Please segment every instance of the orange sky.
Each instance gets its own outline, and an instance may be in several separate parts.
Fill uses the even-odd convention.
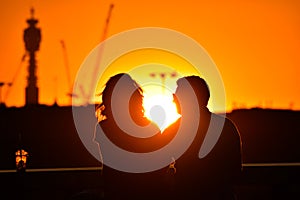
[[[224,2],[214,0],[210,1],[192,0],[179,1],[175,0],[154,0],[150,1],[126,0],[105,1],[97,0],[51,0],[46,1],[30,0],[15,1],[5,0],[0,3],[1,30],[0,45],[1,49],[0,82],[11,82],[19,67],[24,50],[23,31],[27,26],[26,19],[30,17],[29,10],[33,5],[36,11],[34,16],[40,20],[38,25],[42,30],[42,42],[37,56],[38,74],[38,85],[40,89],[40,103],[47,104],[53,104],[55,97],[59,105],[65,105],[70,102],[66,95],[69,89],[60,39],[65,41],[70,68],[70,75],[73,82],[80,66],[84,59],[95,46],[100,42],[109,6],[113,2],[115,6],[111,18],[108,31],[109,36],[134,28],[151,26],[169,28],[183,33],[191,37],[204,47],[216,64],[222,76],[226,90],[227,110],[232,110],[232,106],[249,108],[258,106],[266,108],[300,109],[300,89],[299,85],[300,65],[300,2],[296,0],[266,0],[236,1],[232,0]],[[27,69],[27,61],[21,64],[21,68],[12,87],[2,86],[2,101],[8,89],[10,89],[9,95],[5,101],[7,106],[24,106]]]

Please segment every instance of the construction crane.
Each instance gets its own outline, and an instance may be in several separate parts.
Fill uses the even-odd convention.
[[[1,82],[0,85],[1,89],[4,85],[8,85],[9,88],[7,89],[3,99],[4,104],[5,103],[7,99],[8,98],[13,86],[23,66],[24,61],[25,62],[27,55],[27,53],[24,53],[21,59],[17,69],[11,81],[9,82]],[[1,104],[2,102],[2,96],[0,102]]]
[[[73,97],[77,97],[79,96],[75,94],[71,91],[73,90],[71,79],[69,63],[68,58],[66,46],[64,40],[60,40],[60,43],[63,51],[64,63],[66,71],[68,84],[69,91],[67,92],[67,96],[70,97],[70,103],[73,103],[71,102]]]
[[[2,87],[7,83],[3,82],[0,82],[0,105],[2,105]]]
[[[101,61],[103,50],[103,46],[102,44],[98,50],[98,54],[96,58],[96,63],[94,67],[93,76],[91,81],[91,85],[89,88],[89,92],[85,95],[87,100],[86,104],[88,104],[90,99],[91,99],[93,92],[93,85],[96,81],[96,79],[99,69],[99,65]],[[114,4],[110,4],[109,10],[107,16],[105,23],[104,29],[102,35],[100,42],[103,42],[107,37],[108,29],[113,8],[114,8]],[[81,90],[82,91],[83,91],[82,87]]]
[[[12,83],[10,82],[0,82],[0,105],[3,104],[5,104],[5,99],[3,102],[2,100],[2,88],[6,85],[10,86],[8,87],[12,86]],[[6,90],[9,91],[9,90],[10,89]]]
[[[106,20],[105,26],[103,32],[101,40],[101,42],[105,40],[107,36],[108,29],[108,25],[109,25],[112,12],[113,8],[114,8],[114,4],[110,4],[109,10],[108,13]]]

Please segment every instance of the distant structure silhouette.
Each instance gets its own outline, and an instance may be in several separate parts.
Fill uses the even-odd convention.
[[[89,90],[87,94],[83,96],[85,96],[86,103],[89,103],[89,101],[93,94],[93,89],[92,85],[96,82],[97,79],[96,74],[98,74],[99,66],[102,59],[102,57],[104,45],[100,45],[100,47],[98,50],[98,54],[96,58],[96,61],[93,73],[94,75],[91,80]],[[110,4],[109,9],[105,23],[103,32],[101,38],[100,42],[103,42],[106,38],[108,33],[109,23],[110,25],[110,20],[112,15],[112,11],[115,5],[114,4]]]
[[[72,98],[77,98],[79,97],[78,94],[73,93],[73,85],[71,79],[71,74],[70,69],[69,62],[68,58],[66,45],[64,40],[60,40],[60,42],[63,52],[64,63],[66,71],[67,78],[68,84],[69,89],[66,95],[69,97],[70,103],[69,103],[71,106],[72,102]]]
[[[178,76],[177,72],[175,71],[170,73],[164,72],[153,72],[149,74],[150,77],[155,78],[157,76],[161,79],[162,83],[162,92],[164,95],[165,91],[165,85],[166,79],[168,76],[169,74],[170,78],[174,78]]]
[[[4,106],[5,104],[5,102],[3,102],[2,97],[2,87],[4,87],[6,85],[10,86],[12,84],[8,82],[0,82],[0,106]]]
[[[25,44],[25,48],[30,57],[29,62],[28,72],[29,74],[27,78],[27,85],[25,93],[26,93],[26,105],[34,105],[38,104],[38,92],[36,70],[36,65],[35,52],[39,50],[40,43],[41,39],[41,30],[35,26],[38,22],[38,20],[34,18],[34,10],[35,9],[31,8],[31,18],[27,20],[29,27],[24,30],[24,34],[23,37]]]

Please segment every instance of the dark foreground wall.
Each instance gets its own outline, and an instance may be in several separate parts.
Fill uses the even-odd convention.
[[[28,169],[66,167],[92,167],[99,166],[99,162],[85,149],[77,133],[73,120],[71,107],[43,106],[12,108],[0,108],[0,169],[15,169],[14,153],[20,144],[19,139],[21,133],[21,146],[29,152]],[[299,147],[300,135],[300,111],[298,111],[251,109],[249,110],[237,110],[226,115],[235,122],[240,131],[243,144],[243,163],[300,162],[300,151]],[[27,199],[75,199],[80,195],[100,198],[105,196],[104,183],[100,172],[95,170],[84,171],[28,172],[22,175],[15,172],[7,173],[0,173],[0,195],[6,196],[10,199],[19,199],[23,197]],[[239,199],[292,199],[292,196],[300,197],[300,166],[279,167],[281,166],[265,167],[246,166],[244,170],[241,183],[237,185],[236,193]],[[83,107],[77,109],[87,109]]]
[[[226,115],[234,121],[240,130],[243,146],[243,155],[245,163],[253,163],[276,162],[300,162],[300,150],[299,146],[300,136],[300,111],[280,110],[262,109],[258,109],[240,110],[236,110]]]
[[[70,171],[48,172],[27,172],[23,174],[13,173],[0,173],[0,192],[1,198],[11,199],[54,200],[94,199],[107,199],[107,192],[104,188],[104,182],[100,171],[96,170],[91,170],[87,171]],[[296,167],[245,167],[242,182],[236,186],[236,193],[237,200],[254,200],[289,199],[299,199],[300,195],[300,173],[299,175],[300,166]],[[117,191],[120,198],[118,199],[122,199],[122,192]],[[131,189],[138,192],[141,188],[133,188]],[[154,193],[157,191],[145,190],[150,193]],[[145,199],[149,195],[145,192]]]
[[[14,154],[19,145],[29,153],[28,164],[28,168],[40,168],[63,167],[80,167],[97,166],[99,163],[85,148],[80,139],[74,124],[72,112],[72,107],[42,106],[31,106],[33,107],[9,108],[0,110],[0,169],[12,169],[15,167]],[[87,109],[86,107],[75,108],[81,110]],[[94,128],[92,126],[88,132],[92,132]],[[91,123],[96,124],[96,119]],[[18,139],[21,134],[21,141]]]

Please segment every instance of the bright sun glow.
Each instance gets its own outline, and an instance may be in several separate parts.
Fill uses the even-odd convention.
[[[180,116],[177,112],[176,106],[174,102],[173,101],[172,97],[160,94],[156,94],[158,95],[149,96],[145,95],[144,98],[144,102],[145,116],[156,124],[157,124],[161,131],[162,131],[166,128],[171,124],[177,120]]]

